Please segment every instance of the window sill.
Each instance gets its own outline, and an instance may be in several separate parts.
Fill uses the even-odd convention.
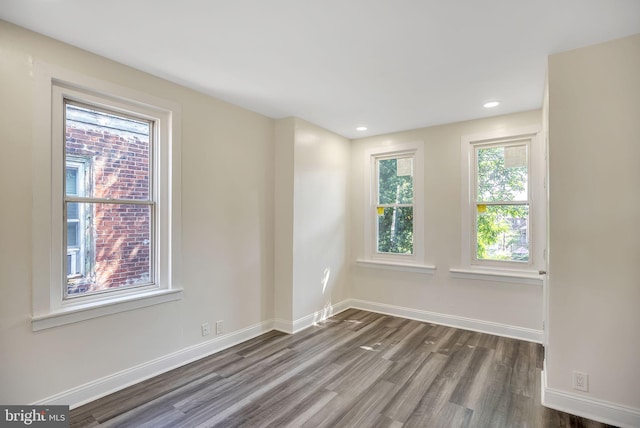
[[[131,296],[100,300],[100,301],[66,307],[44,315],[40,315],[32,317],[32,331],[38,331],[108,315],[150,306],[158,304],[182,299],[183,295],[183,289],[175,289],[171,290],[156,290],[142,294]]]
[[[388,261],[368,260],[361,260],[356,260],[356,265],[361,267],[383,269],[399,271],[420,273],[427,274],[434,274],[437,267],[430,265],[423,265],[403,263],[393,262]]]
[[[543,285],[543,277],[536,271],[515,271],[490,269],[450,269],[449,272],[452,277],[497,282],[504,282],[531,285]]]

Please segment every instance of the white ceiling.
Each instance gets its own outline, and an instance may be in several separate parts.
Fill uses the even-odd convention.
[[[353,138],[538,108],[541,104],[547,55],[640,32],[640,0],[178,0],[0,0],[0,18],[274,118],[297,116],[349,138]],[[489,111],[481,106],[488,100],[500,100],[502,105]],[[368,125],[369,131],[356,132],[357,125]]]

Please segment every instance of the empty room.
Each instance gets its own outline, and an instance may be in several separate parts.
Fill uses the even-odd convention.
[[[640,114],[640,4],[637,0],[443,1],[328,0],[154,1],[4,0],[0,1],[0,293],[0,426],[101,427],[640,427]]]

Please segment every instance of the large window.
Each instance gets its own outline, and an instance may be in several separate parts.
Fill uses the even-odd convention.
[[[366,181],[370,197],[367,198],[365,224],[365,248],[363,262],[376,260],[387,263],[421,265],[424,261],[424,245],[423,241],[424,219],[423,194],[423,142],[395,144],[395,145],[367,150],[366,156]]]
[[[377,157],[375,161],[376,165],[376,196],[375,213],[377,217],[376,246],[376,251],[381,254],[413,254],[414,242],[414,189],[413,154],[400,154],[389,157]]]
[[[529,262],[529,208],[530,204],[528,187],[529,183],[528,164],[529,140],[474,146],[474,192],[475,220],[473,237],[475,251],[474,260],[495,260],[525,262]]]
[[[65,298],[153,284],[155,279],[152,267],[155,262],[154,241],[152,231],[156,228],[153,220],[156,216],[156,198],[153,191],[157,177],[153,168],[154,129],[157,121],[133,115],[113,112],[97,107],[64,99],[65,123],[65,173],[64,219],[67,229],[65,246],[66,250],[67,282],[65,290]],[[85,162],[78,162],[77,158],[85,158]]]
[[[37,129],[38,153],[34,175],[35,188],[33,329],[37,330],[181,298],[177,282],[179,271],[179,252],[173,249],[180,241],[180,184],[179,107],[172,103],[125,88],[57,70],[55,74],[47,67],[38,67],[37,83],[43,98],[37,109],[37,120],[45,125]]]
[[[536,127],[526,129],[505,131],[479,136],[470,136],[462,138],[463,184],[467,189],[463,193],[463,256],[469,267],[523,270],[544,269],[545,211],[544,184],[544,149]]]

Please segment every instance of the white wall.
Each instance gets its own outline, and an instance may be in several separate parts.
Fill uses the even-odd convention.
[[[298,118],[284,118],[276,121],[276,179],[275,184],[276,206],[275,301],[276,326],[288,332],[295,331],[331,314],[332,306],[345,302],[348,288],[348,240],[349,206],[348,202],[350,142],[346,139]]]
[[[200,323],[224,320],[226,332],[233,332],[273,318],[274,237],[273,226],[274,132],[272,120],[113,62],[0,21],[0,197],[2,201],[0,217],[0,399],[2,403],[30,403],[204,342],[200,334]],[[32,212],[32,167],[34,122],[33,63],[38,60],[177,102],[182,106],[182,173],[182,242],[184,299],[177,301],[37,332],[31,331]]]
[[[295,119],[294,226],[293,252],[294,256],[293,275],[293,320],[297,320],[319,311],[329,311],[330,306],[341,302],[347,297],[349,204],[348,199],[349,180],[350,142],[346,139],[300,119]]]
[[[550,388],[592,399],[598,399],[637,409],[635,423],[640,422],[640,279],[638,272],[640,253],[640,35],[549,56],[549,150],[550,174],[549,342],[546,359],[547,381]],[[581,393],[572,389],[572,370],[589,373],[589,393]]]
[[[364,255],[364,198],[366,194],[364,178],[365,152],[368,148],[406,142],[424,141],[425,221],[425,264],[437,266],[434,275],[383,270],[357,266],[353,268],[351,298],[388,305],[446,315],[451,323],[457,321],[451,317],[469,318],[477,321],[476,328],[492,331],[493,323],[540,332],[542,328],[542,286],[456,278],[450,277],[449,268],[462,268],[461,251],[461,184],[460,146],[461,136],[541,124],[541,112],[537,110],[522,113],[427,128],[356,140],[352,144],[351,165],[352,199],[352,221],[351,228],[352,262]]]
[[[274,308],[275,319],[290,323],[293,319],[293,251],[294,233],[293,229],[294,209],[294,168],[295,134],[296,118],[285,118],[276,121],[275,126],[275,210],[274,228],[275,238],[274,260],[275,264],[274,271],[275,275]]]

